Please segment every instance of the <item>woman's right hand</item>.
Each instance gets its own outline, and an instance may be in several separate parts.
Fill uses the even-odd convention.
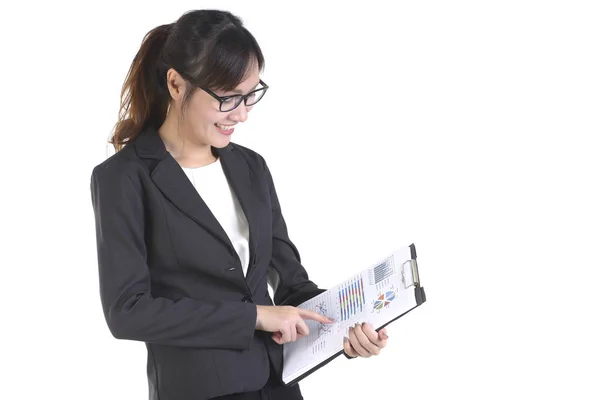
[[[269,306],[257,305],[257,316],[256,329],[269,332],[273,332],[272,338],[276,343],[281,344],[295,341],[299,338],[309,334],[309,329],[303,319],[314,320],[323,323],[333,323],[336,322],[323,315],[316,312],[291,306]]]

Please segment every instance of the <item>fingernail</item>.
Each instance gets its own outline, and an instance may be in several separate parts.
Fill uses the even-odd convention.
[[[387,332],[383,332],[384,339],[388,339],[389,337],[387,334]]]

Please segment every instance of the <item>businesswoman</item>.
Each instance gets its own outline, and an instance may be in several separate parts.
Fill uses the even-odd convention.
[[[230,141],[238,123],[245,122],[252,107],[260,101],[269,87],[259,78],[265,62],[260,47],[236,16],[224,11],[203,10],[184,13],[175,23],[156,27],[147,34],[131,66],[122,91],[120,117],[111,140],[117,152],[92,170],[91,193],[95,217],[101,301],[108,326],[114,337],[145,342],[148,352],[147,365],[150,399],[163,400],[240,399],[303,399],[298,384],[286,387],[282,382],[282,345],[308,334],[305,318],[332,324],[325,315],[295,307],[324,291],[308,279],[297,249],[289,238],[270,171],[263,157],[254,151]],[[370,325],[354,327],[343,344],[347,358],[376,355],[386,344],[385,330],[376,333]],[[267,283],[274,289],[274,299],[268,294]]]

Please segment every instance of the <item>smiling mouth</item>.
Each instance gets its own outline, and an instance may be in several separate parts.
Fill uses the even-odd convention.
[[[234,125],[224,125],[215,123],[215,127],[216,126],[220,129],[224,131],[230,131],[234,129]]]
[[[230,126],[214,123],[215,126],[222,135],[224,135],[229,136],[233,134],[234,130],[234,125],[228,125]]]

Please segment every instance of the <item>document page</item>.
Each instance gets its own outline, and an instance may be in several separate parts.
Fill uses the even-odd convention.
[[[348,329],[356,323],[368,322],[376,329],[402,314],[417,306],[413,275],[410,247],[406,246],[397,250],[389,256],[327,291],[299,305],[298,307],[316,311],[336,320],[334,324],[325,324],[310,320],[305,320],[309,328],[310,334],[295,341],[284,344],[284,358],[283,379],[285,383],[290,382],[337,353],[343,350],[343,338],[348,336]]]

